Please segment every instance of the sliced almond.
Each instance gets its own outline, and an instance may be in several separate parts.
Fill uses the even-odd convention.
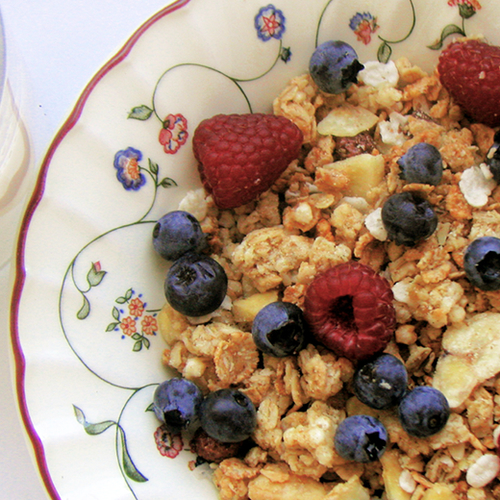
[[[462,405],[477,385],[496,375],[500,372],[500,313],[484,312],[467,319],[461,324],[456,324],[449,327],[444,334],[442,345],[444,353],[439,359],[433,381],[433,386],[441,391],[447,398],[451,408],[456,408]]]

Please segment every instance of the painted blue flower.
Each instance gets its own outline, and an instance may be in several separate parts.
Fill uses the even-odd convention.
[[[114,166],[117,170],[117,177],[125,189],[130,190],[137,190],[146,183],[146,178],[140,171],[139,161],[142,159],[142,152],[131,147],[126,148],[128,149],[118,151],[115,155],[114,162]]]
[[[362,42],[366,45],[370,44],[372,34],[377,31],[379,27],[377,23],[377,18],[368,12],[362,12],[364,13],[357,12],[350,20],[349,26],[356,35],[358,40]]]
[[[271,38],[280,39],[285,31],[285,18],[281,10],[277,9],[271,3],[267,6],[261,8],[255,18],[255,27],[259,38],[264,41],[270,40]]]

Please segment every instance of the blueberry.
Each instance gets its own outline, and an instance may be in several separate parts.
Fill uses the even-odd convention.
[[[353,388],[356,395],[360,401],[369,406],[376,409],[387,409],[397,405],[406,393],[408,379],[408,375],[404,364],[397,358],[390,354],[382,354],[375,358],[366,362],[358,367],[355,372],[353,380]]]
[[[377,419],[371,416],[365,415],[354,415],[343,420],[339,425],[336,432],[334,440],[335,448],[339,455],[348,460],[353,460],[359,462],[371,462],[380,458],[385,451],[388,439],[388,434],[383,424]]]
[[[156,389],[153,398],[153,410],[157,418],[164,423],[168,431],[174,434],[178,434],[189,427],[194,423],[198,421],[201,404],[203,400],[203,394],[196,384],[183,378],[174,378],[161,383]]]
[[[401,177],[409,183],[417,183],[434,185],[438,185],[442,178],[443,168],[442,156],[438,149],[432,145],[424,142],[421,142],[411,147],[398,161],[401,171]]]
[[[176,260],[184,254],[193,251],[201,251],[205,247],[206,241],[205,236],[197,219],[188,212],[177,210],[166,214],[158,220],[153,229],[153,247],[161,256],[167,260]]]
[[[486,158],[486,162],[489,167],[494,179],[498,183],[500,183],[500,131],[497,131],[494,136],[494,142],[492,146],[488,152]]]
[[[450,414],[450,410],[448,402],[445,396],[438,390],[432,387],[424,386],[418,386],[408,393],[402,400],[399,406],[398,411],[399,419],[403,428],[409,435],[422,438],[430,436],[437,433],[444,427],[448,420]]]
[[[203,430],[212,438],[225,443],[231,443],[243,441],[248,438],[252,434],[256,427],[256,410],[250,399],[243,393],[236,389],[220,389],[207,395],[203,401],[201,407],[201,415],[200,419]]]
[[[387,231],[389,239],[393,241],[398,245],[414,246],[420,241],[427,238],[435,231],[438,221],[437,217],[431,204],[416,192],[404,192],[391,195],[386,201],[382,208],[382,219],[384,226]]]
[[[464,256],[464,269],[467,277],[472,284],[482,290],[487,291],[500,290],[500,239],[495,237],[486,236],[477,238],[466,248]]]
[[[255,344],[262,352],[278,357],[282,357],[295,354],[305,347],[306,341],[306,324],[302,310],[297,306],[289,302],[282,302],[278,301],[269,304],[260,310],[255,317],[252,327],[252,333]]]
[[[334,94],[338,94],[348,89],[352,83],[357,83],[357,74],[365,67],[358,61],[358,57],[354,49],[347,43],[340,41],[327,41],[317,47],[314,52],[310,60],[309,69],[311,76],[314,81],[323,92]]]
[[[216,310],[222,303],[226,294],[228,281],[226,273],[220,264],[210,257],[194,253],[187,253],[175,261],[169,269],[165,282],[165,296],[172,308],[187,316],[203,316]]]

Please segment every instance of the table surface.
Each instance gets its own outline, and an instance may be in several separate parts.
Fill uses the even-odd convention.
[[[15,95],[19,97],[21,110],[30,137],[34,160],[34,173],[38,169],[53,138],[68,116],[81,93],[93,76],[123,45],[134,31],[159,10],[173,1],[171,0],[54,0],[0,0],[0,8],[6,33],[7,57],[7,74]],[[6,327],[8,312],[9,289],[5,286],[9,275],[9,266],[4,266],[0,271],[0,398],[0,500],[47,500],[48,496],[40,480],[31,455],[31,446],[26,437],[19,415],[13,387],[13,372],[9,334]]]

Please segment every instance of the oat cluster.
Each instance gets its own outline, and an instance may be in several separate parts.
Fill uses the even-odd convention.
[[[439,81],[438,75],[424,72],[404,58],[396,61],[397,82],[383,81],[374,86],[361,82],[337,97],[321,93],[306,73],[293,79],[274,102],[274,113],[290,118],[304,133],[303,153],[259,200],[233,210],[219,210],[203,192],[190,193],[180,208],[195,213],[209,237],[212,256],[224,267],[229,279],[228,294],[222,307],[208,317],[187,318],[166,305],[159,317],[161,331],[168,345],[162,361],[206,392],[236,386],[251,398],[257,409],[257,428],[253,436],[254,446],[242,457],[233,457],[213,465],[214,479],[222,500],[266,500],[296,498],[312,500],[366,500],[383,495],[389,500],[500,500],[499,460],[496,454],[496,431],[500,418],[500,291],[485,292],[470,286],[463,269],[463,255],[467,245],[479,236],[500,236],[500,190],[489,176],[483,162],[493,142],[494,129],[468,122]],[[318,272],[353,258],[368,265],[388,279],[394,292],[397,324],[393,339],[385,350],[405,362],[411,387],[425,385],[437,387],[448,399],[452,412],[445,429],[427,439],[411,437],[404,432],[394,410],[374,410],[362,404],[352,393],[353,363],[311,343],[296,356],[280,358],[259,354],[250,334],[252,319],[263,306],[278,299],[302,306],[306,289]],[[392,193],[419,191],[435,208],[440,223],[431,237],[411,248],[389,242],[380,218],[380,208]],[[346,461],[336,453],[333,443],[336,427],[347,415],[370,414],[383,422],[389,434],[389,446],[380,461],[365,464]],[[426,141],[439,149],[445,166],[442,180],[437,186],[404,183],[397,160],[415,143]]]

